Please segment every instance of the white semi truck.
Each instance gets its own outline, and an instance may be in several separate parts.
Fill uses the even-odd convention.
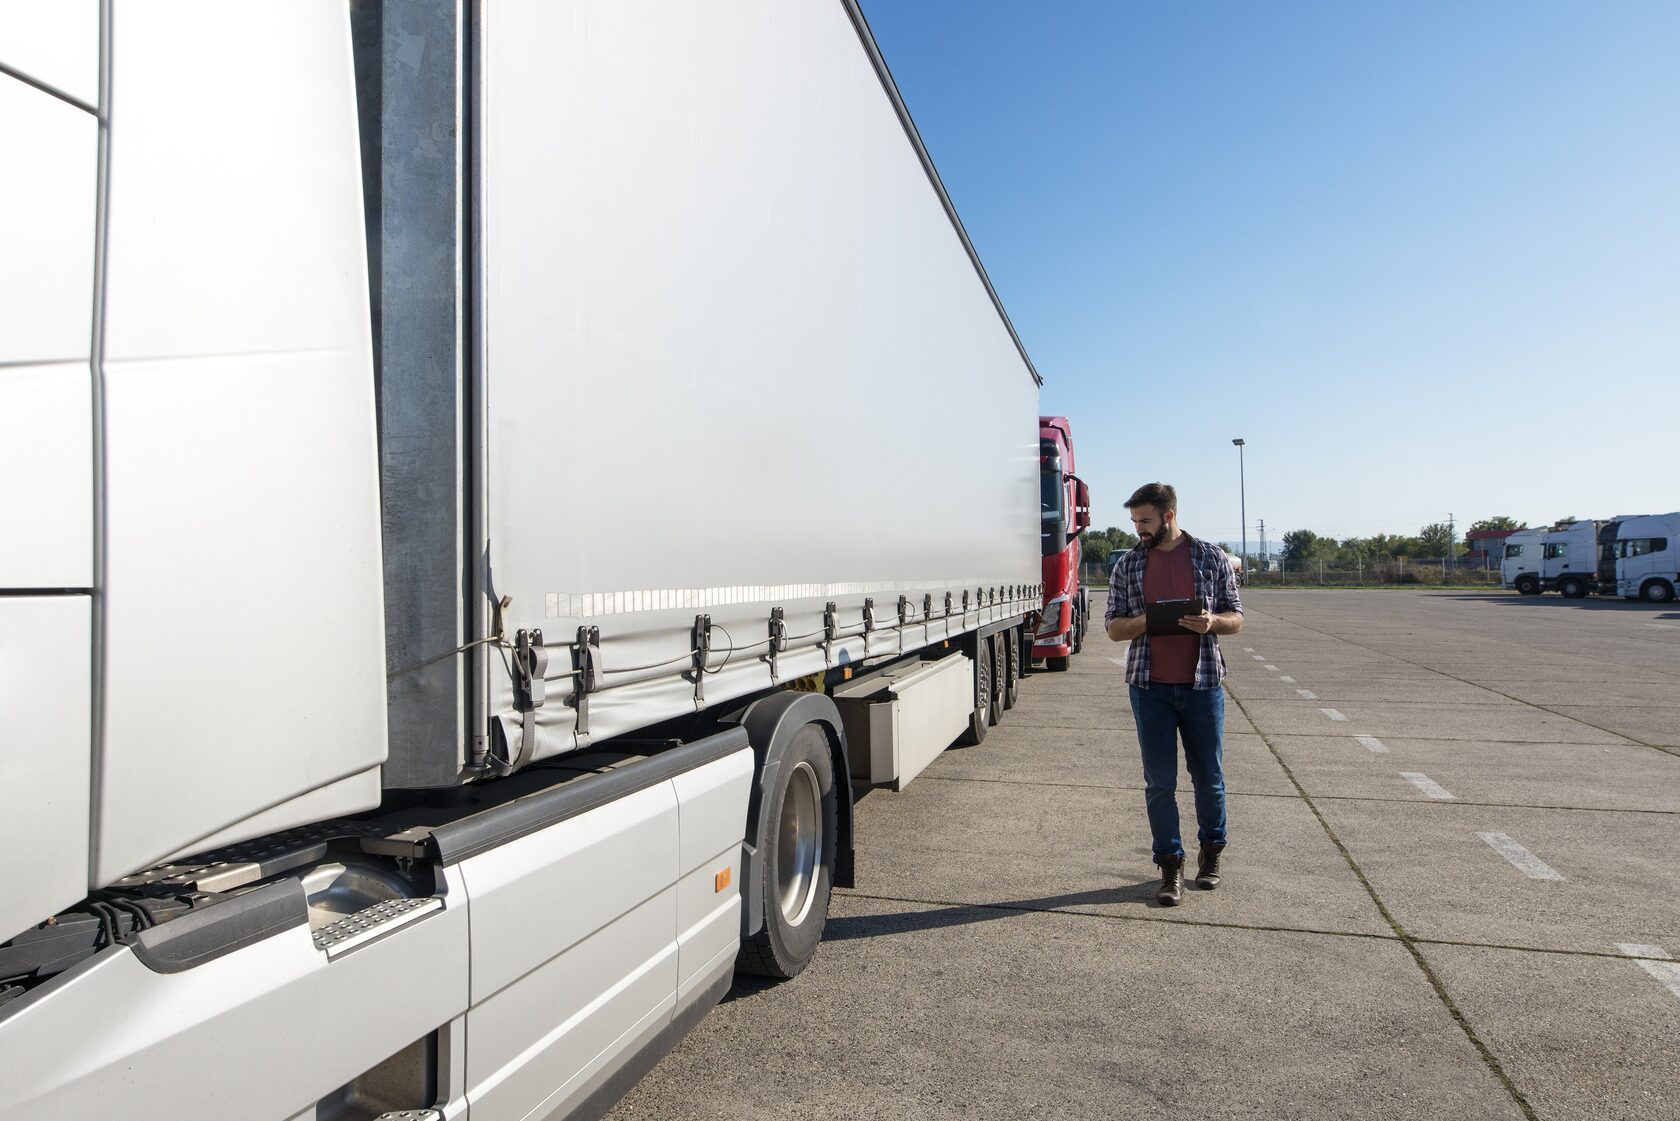
[[[1602,567],[1613,571],[1615,581],[1603,587],[1606,592],[1613,590],[1624,598],[1640,598],[1651,602],[1668,603],[1673,601],[1680,586],[1680,511],[1663,514],[1624,517],[1616,521],[1614,541],[1607,541]]]
[[[802,970],[820,941],[832,886],[852,878],[851,783],[902,786],[958,735],[977,741],[1015,696],[1023,620],[1039,603],[1037,377],[950,203],[854,0],[281,2],[68,0],[0,6],[0,308],[0,473],[6,529],[0,547],[0,1118],[19,1121],[421,1118],[482,1121],[598,1115],[726,991],[738,966],[784,978]]]

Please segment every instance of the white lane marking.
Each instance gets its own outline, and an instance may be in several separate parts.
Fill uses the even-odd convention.
[[[1262,667],[1269,671],[1278,672],[1278,666],[1270,664],[1266,664]]]
[[[1662,947],[1644,944],[1638,944],[1616,943],[1618,950],[1625,955],[1632,957],[1639,957],[1656,958],[1664,960],[1672,960],[1672,956]]]
[[[1261,662],[1264,662],[1265,659],[1261,656],[1257,654],[1253,656],[1254,660]]]
[[[1345,715],[1332,708],[1322,708],[1318,710],[1334,722],[1341,722],[1346,720]]]
[[[1244,652],[1253,653],[1255,648],[1247,647],[1243,648]]]
[[[1429,798],[1439,800],[1454,800],[1454,795],[1449,792],[1425,774],[1414,772],[1401,772],[1400,776],[1408,781]]]
[[[1491,847],[1515,867],[1529,877],[1538,880],[1562,881],[1565,877],[1506,834],[1497,832],[1480,832],[1476,835]]]
[[[1313,700],[1319,699],[1316,693],[1305,689],[1297,689],[1296,691],[1302,699]]]
[[[1636,963],[1646,972],[1671,992],[1675,997],[1680,998],[1680,963],[1670,960],[1670,955],[1660,947],[1646,945],[1617,943],[1618,950],[1631,957],[1646,958],[1660,958],[1664,960],[1640,960]]]
[[[1107,660],[1116,665],[1125,668],[1126,664],[1126,659],[1115,657],[1109,657]]]
[[[1680,626],[1650,623],[1645,623],[1644,626],[1660,629],[1675,629],[1680,630]]]
[[[1279,681],[1290,684],[1295,684],[1297,680],[1290,676],[1284,675],[1286,676],[1280,676]]]
[[[1390,750],[1377,737],[1366,735],[1359,735],[1354,737],[1358,743],[1374,753],[1386,753]]]

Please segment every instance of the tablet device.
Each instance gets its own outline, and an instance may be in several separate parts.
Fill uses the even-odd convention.
[[[1201,596],[1188,599],[1160,600],[1146,605],[1146,634],[1150,636],[1192,636],[1196,634],[1178,625],[1178,620],[1184,616],[1201,614],[1205,610],[1206,602]]]

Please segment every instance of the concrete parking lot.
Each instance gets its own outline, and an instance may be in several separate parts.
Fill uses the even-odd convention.
[[[1065,674],[1037,673],[982,747],[950,750],[903,793],[871,792],[858,803],[858,887],[835,893],[826,942],[804,975],[780,986],[741,981],[726,1001],[618,1105],[612,1118],[1419,1118],[1671,1119],[1680,1116],[1680,963],[1680,695],[1680,611],[1651,605],[1478,593],[1326,590],[1253,590],[1244,634],[1223,640],[1229,667],[1226,752],[1232,838],[1224,884],[1168,910],[1156,906],[1140,771],[1122,674],[1124,648],[1097,637]],[[1188,779],[1181,777],[1180,808],[1193,835]]]

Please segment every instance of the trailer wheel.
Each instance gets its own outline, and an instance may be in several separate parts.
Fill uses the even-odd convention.
[[[1540,590],[1538,581],[1535,577],[1527,575],[1517,577],[1514,583],[1516,591],[1520,594],[1526,596],[1539,594]]]
[[[1005,665],[1003,700],[1005,709],[1013,708],[1018,699],[1019,685],[1021,674],[1021,646],[1020,635],[1017,630],[1009,630],[1002,637]]]
[[[813,722],[800,729],[789,743],[773,789],[761,810],[772,827],[764,831],[764,927],[743,943],[737,958],[737,971],[783,979],[797,975],[809,964],[821,939],[829,907],[838,831],[838,812],[829,742],[821,727]]]
[[[1646,582],[1640,589],[1640,597],[1648,602],[1659,603],[1666,603],[1672,601],[1675,597],[1675,591],[1672,585],[1661,579],[1655,579]]]
[[[978,745],[984,740],[990,721],[992,686],[992,661],[988,653],[986,640],[981,640],[976,644],[977,655],[975,662],[975,704],[970,716],[969,725],[959,739],[959,743],[970,746]]]
[[[1559,582],[1558,589],[1563,597],[1574,599],[1583,598],[1586,594],[1586,584],[1580,577],[1571,576],[1562,578]]]
[[[992,693],[988,713],[988,723],[995,726],[1000,723],[1003,715],[1007,676],[1004,650],[1004,637],[1001,633],[988,636],[985,640],[992,669]]]

